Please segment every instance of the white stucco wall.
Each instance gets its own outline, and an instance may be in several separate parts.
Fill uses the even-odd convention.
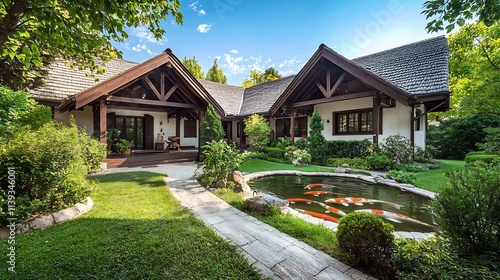
[[[61,112],[63,113],[56,111],[54,114],[54,120],[62,122],[66,124],[69,124],[70,115],[73,115],[77,125],[80,127],[84,127],[88,135],[91,135],[93,132],[93,116],[92,107],[90,106],[85,106],[83,111],[78,110],[69,112]]]

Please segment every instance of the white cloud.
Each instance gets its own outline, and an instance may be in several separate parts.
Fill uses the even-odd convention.
[[[148,48],[147,52],[149,55],[153,55],[153,52],[149,49]]]
[[[156,40],[156,39],[152,33],[144,26],[141,26],[134,29],[133,28],[132,34],[138,38],[140,42],[145,42],[143,41],[154,43],[161,45],[165,45],[163,44],[167,42],[166,36],[160,40]]]
[[[278,67],[280,68],[289,67],[287,68],[293,67],[300,63],[301,61],[295,58],[291,58],[293,59],[286,59],[283,61],[279,63]]]
[[[138,44],[137,46],[133,46],[132,49],[133,51],[140,52],[144,50],[147,50],[148,49],[146,45],[144,44]]]
[[[189,4],[189,6],[193,11],[197,11],[197,8],[199,7],[197,7],[199,3],[199,1],[194,1],[196,2],[191,2],[193,3]]]
[[[222,64],[223,67],[228,68],[230,73],[234,75],[242,73],[245,71],[245,65],[241,65],[238,63],[240,63],[244,60],[242,56],[234,57],[231,56],[231,54],[224,54],[224,64]]]
[[[206,15],[206,11],[202,9],[202,10],[199,11],[198,15]]]
[[[238,54],[238,50],[234,49],[230,51],[230,53],[237,54]]]
[[[198,31],[202,33],[206,33],[212,29],[210,28],[214,25],[213,24],[209,25],[211,24],[200,24],[197,28]]]

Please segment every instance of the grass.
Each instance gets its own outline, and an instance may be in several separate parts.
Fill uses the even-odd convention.
[[[208,279],[261,279],[259,275],[236,250],[235,246],[228,244],[178,203],[165,186],[162,175],[146,172],[112,174],[94,177],[100,182],[92,196],[95,202],[94,208],[87,214],[68,222],[22,235],[16,237],[16,279]],[[10,245],[3,240],[0,244],[1,251],[6,252]],[[13,275],[6,271],[1,271],[0,278],[7,279]],[[0,261],[6,264],[6,254],[2,254]]]
[[[330,168],[324,168],[316,166],[310,165],[306,165],[301,167],[297,167],[291,164],[276,163],[264,160],[256,159],[252,159],[242,163],[240,167],[240,171],[245,172],[253,173],[254,172],[266,171],[285,170],[294,170],[306,172],[330,172],[333,170]]]
[[[440,160],[442,164],[441,168],[427,171],[423,172],[416,173],[417,181],[416,179],[415,185],[423,189],[424,189],[438,193],[448,182],[448,178],[446,177],[446,173],[455,169],[465,169],[465,162],[460,160]]]

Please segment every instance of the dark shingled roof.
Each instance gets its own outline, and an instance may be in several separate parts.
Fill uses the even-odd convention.
[[[449,91],[448,74],[448,48],[446,36],[437,37],[413,43],[351,60],[358,65],[363,67],[398,87],[405,90],[411,94],[428,94]]]
[[[244,91],[244,88],[237,86],[232,86],[206,80],[201,79],[197,79],[201,84],[214,99],[219,103],[226,113],[228,115],[237,115],[241,106],[242,99]]]
[[[53,63],[49,68],[49,72],[48,77],[44,80],[45,86],[30,91],[35,99],[58,101],[62,101],[66,97],[71,96],[95,85],[137,65],[139,63],[118,59],[114,59],[106,64],[107,71],[105,73],[91,77],[86,76],[87,71],[83,70],[73,69],[66,65],[64,61],[60,60]],[[100,79],[96,82],[95,78]]]
[[[292,75],[280,79],[251,87],[246,89],[244,95],[243,100],[243,104],[240,111],[240,115],[250,115],[254,113],[268,113],[271,107],[285,90],[292,81],[296,75]]]

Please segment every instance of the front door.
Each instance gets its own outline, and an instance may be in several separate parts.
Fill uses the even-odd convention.
[[[119,116],[116,116],[116,128],[121,131],[121,137],[129,141],[133,141],[133,149],[144,149],[144,136],[145,138],[144,129],[144,117]]]

